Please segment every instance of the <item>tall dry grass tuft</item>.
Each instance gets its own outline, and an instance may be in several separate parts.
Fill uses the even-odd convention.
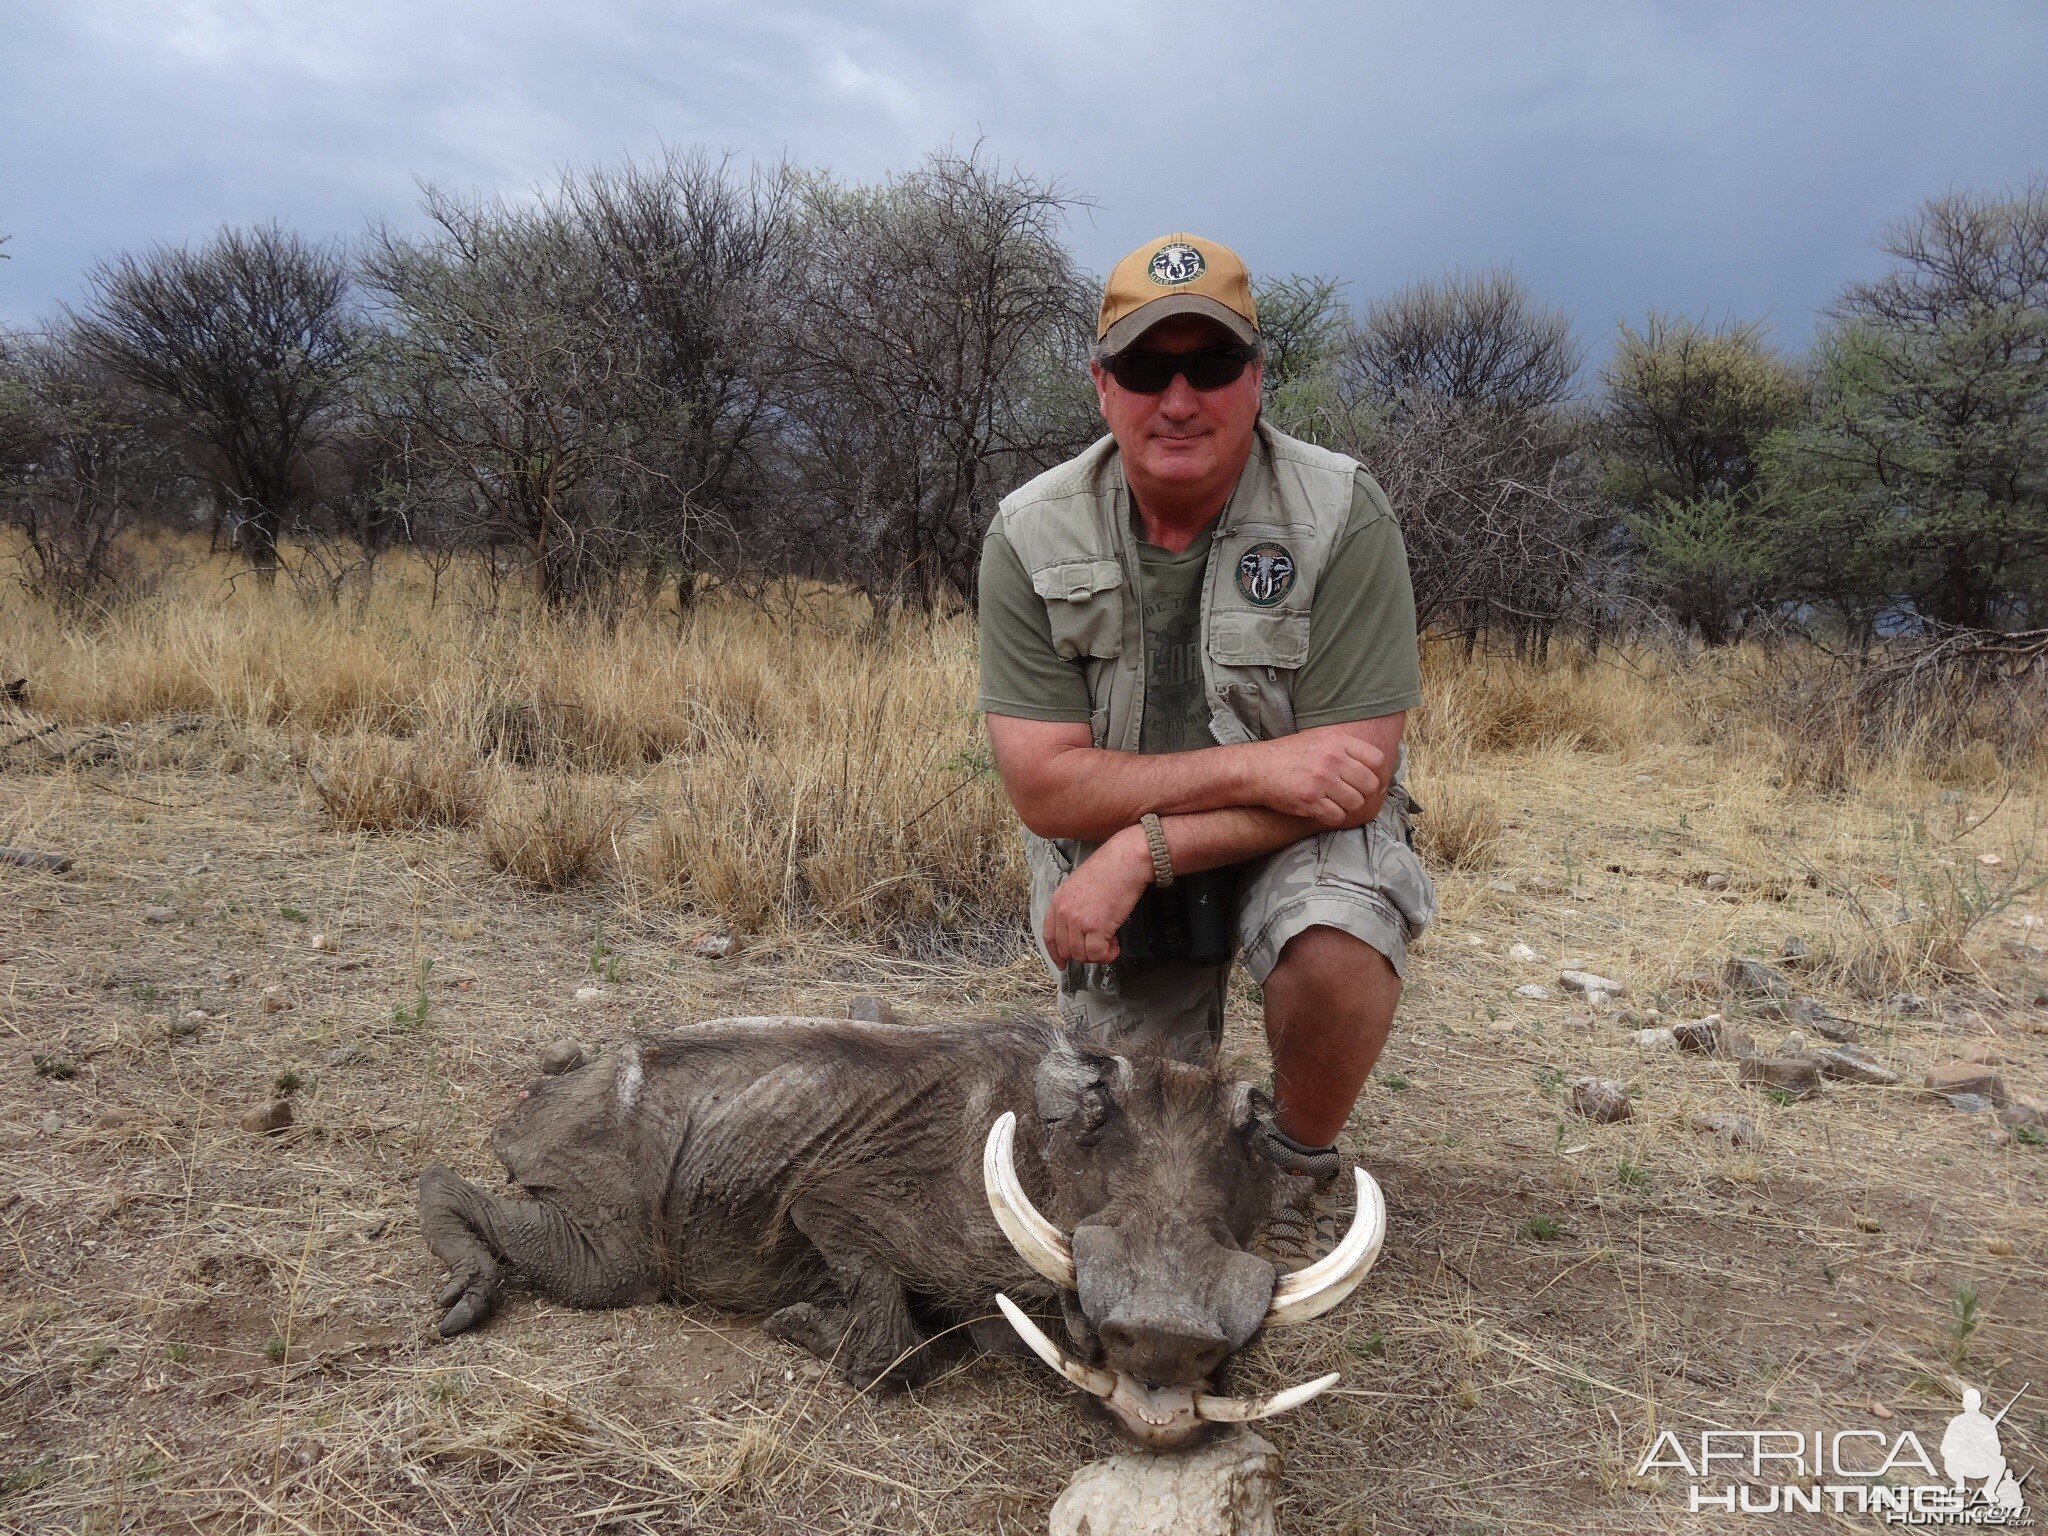
[[[1424,648],[1423,705],[1414,722],[1417,751],[1442,762],[1566,746],[1604,752],[1626,753],[1688,739],[1693,725],[1679,692],[1617,651],[1601,662],[1574,655],[1547,666],[1482,651],[1467,655],[1455,647],[1439,645]]]
[[[466,743],[435,738],[402,741],[381,737],[356,737],[337,741],[307,767],[317,799],[339,827],[384,832],[471,825],[479,813],[482,791],[476,754]]]
[[[852,637],[811,639],[815,670],[785,672],[774,693],[748,694],[749,708],[706,716],[703,740],[658,783],[656,823],[642,850],[641,869],[656,886],[715,911],[729,923],[750,930],[797,917],[822,921],[842,930],[886,938],[908,951],[953,950],[969,935],[1013,930],[1026,893],[1019,832],[986,756],[978,719],[965,706],[972,693],[972,651],[959,627],[905,627],[867,651]]]
[[[616,838],[630,811],[627,803],[614,784],[563,775],[537,785],[508,777],[497,786],[478,826],[487,862],[530,888],[541,891],[560,890],[592,878],[613,856]]]
[[[1415,822],[1417,846],[1430,866],[1473,872],[1496,866],[1506,829],[1506,820],[1495,797],[1470,779],[1456,774],[1431,774],[1420,779],[1414,787],[1420,810]]]

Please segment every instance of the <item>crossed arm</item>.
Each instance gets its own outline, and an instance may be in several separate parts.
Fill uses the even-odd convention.
[[[1150,854],[1137,822],[1146,811],[1160,814],[1174,871],[1187,874],[1252,859],[1324,830],[1362,826],[1379,813],[1405,722],[1405,712],[1365,720],[1312,728],[1277,740],[1148,756],[1094,748],[1087,724],[1041,722],[991,713],[986,718],[998,773],[1023,822],[1042,837],[1075,839],[1100,845],[1061,886],[1046,919],[1044,940],[1055,965],[1116,959],[1116,932],[1153,876]]]

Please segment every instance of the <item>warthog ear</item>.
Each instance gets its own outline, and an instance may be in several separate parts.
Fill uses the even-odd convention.
[[[1233,1129],[1242,1131],[1248,1129],[1261,1112],[1270,1112],[1272,1104],[1271,1098],[1255,1085],[1244,1080],[1234,1083],[1228,1118]]]
[[[1044,1122],[1067,1120],[1086,1109],[1102,1107],[1131,1081],[1132,1070],[1128,1059],[1113,1054],[1082,1049],[1062,1037],[1039,1064],[1034,1081],[1038,1112]]]

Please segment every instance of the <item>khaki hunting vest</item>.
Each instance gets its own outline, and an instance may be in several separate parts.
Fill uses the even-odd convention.
[[[1294,733],[1293,681],[1308,652],[1310,612],[1318,580],[1349,520],[1357,462],[1286,435],[1260,422],[1247,464],[1214,529],[1202,587],[1199,648],[1212,734],[1220,745],[1267,739]],[[1004,533],[1046,606],[1057,654],[1085,664],[1094,746],[1136,752],[1141,742],[1146,673],[1141,605],[1142,578],[1131,530],[1129,494],[1114,440],[1106,436],[1079,455],[1034,478],[1000,502]]]

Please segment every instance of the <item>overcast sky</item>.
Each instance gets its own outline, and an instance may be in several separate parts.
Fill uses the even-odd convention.
[[[704,5],[687,0],[355,0],[339,5],[231,0],[11,0],[0,28],[0,234],[0,323],[27,324],[76,294],[94,257],[276,216],[311,234],[353,236],[368,218],[412,219],[418,179],[519,194],[564,167],[648,154],[662,141],[797,158],[860,179],[909,165],[930,146],[983,141],[1001,159],[1061,180],[1095,204],[1073,227],[1076,251],[1097,272],[1145,238],[1183,227],[1235,246],[1257,272],[1322,271],[1348,278],[1354,303],[1451,266],[1511,265],[1543,296],[1572,310],[1589,342],[1648,309],[1762,318],[1787,345],[1809,336],[1813,312],[1846,280],[1879,268],[1869,242],[1884,222],[1950,186],[2000,188],[2048,170],[2048,5],[1896,0],[1574,4],[1561,0],[1256,6],[1186,0]]]

